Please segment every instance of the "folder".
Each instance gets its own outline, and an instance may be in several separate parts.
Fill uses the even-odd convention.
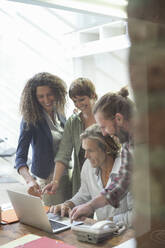
[[[47,248],[45,247],[52,248],[76,248],[76,247],[69,245],[61,241],[54,239],[49,238],[45,236],[44,236],[40,238],[29,242],[25,244],[14,247],[17,248],[37,248],[35,247],[43,248]]]
[[[1,246],[1,248],[37,248],[35,247],[43,248],[47,247],[52,248],[76,248],[76,247],[63,242],[63,241],[58,240],[49,238],[45,236],[41,237],[37,235],[29,234],[22,237],[10,242],[7,244]]]

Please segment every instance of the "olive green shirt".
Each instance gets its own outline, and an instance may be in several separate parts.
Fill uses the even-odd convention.
[[[80,117],[80,113],[77,115],[72,115],[67,121],[65,125],[63,136],[60,144],[58,152],[55,159],[55,162],[59,161],[63,163],[66,166],[68,166],[72,156],[72,152],[73,150],[74,159],[73,164],[72,185],[72,196],[76,194],[80,187],[80,174],[81,168],[79,158],[79,153],[81,146],[80,135],[84,130],[84,125]]]

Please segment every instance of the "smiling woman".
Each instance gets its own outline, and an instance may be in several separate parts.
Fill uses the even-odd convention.
[[[54,165],[54,161],[62,135],[65,122],[64,109],[66,90],[64,81],[58,77],[49,73],[43,72],[44,73],[39,73],[27,81],[21,97],[20,108],[23,118],[21,124],[20,135],[16,155],[16,163],[15,167],[25,180],[28,186],[28,193],[38,196],[41,196],[41,191],[44,186],[52,180]],[[43,198],[45,204],[50,205],[55,202],[60,203],[69,196],[68,188],[69,180],[67,168],[64,175],[65,179],[55,197],[48,195],[44,195]],[[31,172],[30,174],[27,162],[27,158],[30,144],[32,147],[32,154],[33,152],[32,161]],[[36,177],[36,181],[31,174],[31,173]]]
[[[44,110],[50,114],[53,112],[54,103],[55,99],[55,97],[51,89],[47,86],[41,86],[37,87],[36,93],[37,99],[40,104],[43,108]]]
[[[95,89],[95,87],[91,80],[87,78],[79,78],[74,80],[70,86],[69,91],[69,96],[74,103],[77,111],[78,108],[78,113],[74,114],[67,120],[64,131],[63,137],[61,141],[58,153],[55,159],[56,163],[53,181],[45,187],[44,191],[51,194],[55,194],[57,189],[60,188],[59,182],[62,182],[61,177],[63,174],[66,167],[67,169],[73,151],[74,153],[74,163],[72,177],[72,195],[74,195],[78,190],[80,186],[80,175],[81,169],[85,159],[84,155],[84,151],[81,146],[80,135],[85,129],[95,123],[95,120],[92,111],[92,109],[97,99],[97,95]]]

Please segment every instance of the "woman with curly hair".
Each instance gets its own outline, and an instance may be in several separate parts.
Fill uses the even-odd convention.
[[[16,162],[15,167],[18,171],[20,175],[22,175],[26,182],[28,187],[28,193],[37,196],[41,196],[42,187],[43,187],[52,180],[53,173],[55,164],[54,161],[63,132],[65,122],[64,107],[66,100],[66,93],[67,93],[64,81],[56,76],[46,72],[42,72],[35,75],[27,81],[21,96],[20,107],[20,111],[23,117],[21,122],[20,133],[16,155]],[[61,181],[61,186],[55,196],[47,195],[43,195],[43,201],[48,205],[54,204],[54,202],[58,203],[62,202],[69,197],[68,187],[69,179],[67,171],[66,169],[63,178]],[[30,144],[32,148],[32,157],[31,174],[29,171],[29,167],[27,163],[28,155]]]

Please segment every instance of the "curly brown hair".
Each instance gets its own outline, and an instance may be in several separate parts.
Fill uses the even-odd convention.
[[[100,148],[110,156],[114,159],[117,157],[120,150],[121,145],[114,140],[110,135],[103,136],[101,129],[98,124],[94,124],[90,126],[80,135],[81,142],[84,139],[90,139],[95,140]]]
[[[38,86],[48,86],[53,91],[55,98],[55,102],[56,108],[58,113],[64,113],[64,106],[66,102],[66,94],[67,94],[65,82],[60,78],[58,76],[51,74],[47,72],[43,72],[35,75],[27,81],[27,82],[22,92],[20,103],[20,112],[22,115],[24,120],[27,124],[27,125],[31,124],[35,125],[37,121],[43,119],[43,110],[37,99],[36,94],[36,90]]]
[[[112,119],[115,117],[116,113],[121,113],[127,121],[131,119],[133,115],[134,109],[135,111],[135,106],[133,102],[128,98],[129,93],[127,88],[125,87],[124,87],[117,93],[110,93],[110,92],[102,96],[96,103],[93,109],[93,113],[96,114],[96,112],[102,112],[105,119]]]

